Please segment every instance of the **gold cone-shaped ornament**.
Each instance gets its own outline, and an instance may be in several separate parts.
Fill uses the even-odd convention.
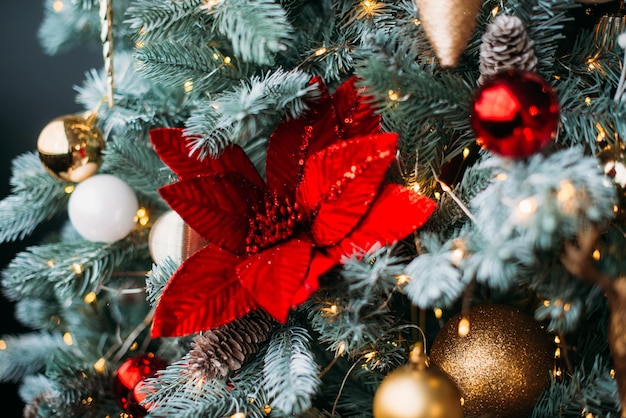
[[[476,25],[476,18],[483,0],[415,0],[420,20],[426,36],[442,67],[456,67],[460,56],[466,48]]]

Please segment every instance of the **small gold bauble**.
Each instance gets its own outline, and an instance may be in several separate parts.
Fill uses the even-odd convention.
[[[463,418],[463,411],[461,405],[461,395],[458,389],[448,376],[436,369],[414,364],[408,364],[393,371],[384,378],[376,391],[373,402],[373,417],[378,418]]]
[[[433,342],[430,352],[431,365],[442,370],[451,377],[458,387],[464,400],[463,408],[466,416],[483,416],[493,418],[526,418],[531,412],[537,400],[550,383],[550,375],[554,365],[554,355],[555,349],[548,335],[533,318],[512,307],[492,304],[474,306],[468,311],[469,325],[469,333],[464,337],[459,336],[459,323],[463,317],[460,313],[446,323]]]
[[[152,227],[149,236],[149,250],[153,261],[157,264],[161,263],[167,256],[177,263],[180,263],[186,259],[195,252],[209,243],[184,222],[180,215],[174,211],[168,211],[159,217]]]
[[[44,127],[38,138],[37,147],[41,161],[45,169],[54,177],[63,181],[78,183],[95,174],[99,169],[101,162],[101,154],[105,144],[100,130],[96,125],[96,118],[92,115],[85,117],[78,115],[66,115],[54,119]]]

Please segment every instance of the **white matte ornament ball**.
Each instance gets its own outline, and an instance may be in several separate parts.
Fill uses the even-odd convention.
[[[150,232],[149,241],[149,249],[152,259],[157,264],[161,264],[167,256],[179,264],[195,252],[206,245],[208,242],[186,224],[177,212],[170,210],[159,217],[154,224]]]
[[[80,235],[87,241],[113,243],[127,236],[135,227],[135,217],[139,206],[137,198],[133,190],[122,180],[112,175],[106,174],[99,174],[91,177],[78,184],[69,199],[68,210],[70,222]]]

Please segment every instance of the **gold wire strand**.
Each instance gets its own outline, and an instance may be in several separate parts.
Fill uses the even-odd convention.
[[[109,108],[114,108],[114,77],[113,54],[113,0],[99,0],[100,5],[99,14],[101,26],[101,36],[102,50],[104,62],[104,70],[106,74],[107,82],[107,98]]]

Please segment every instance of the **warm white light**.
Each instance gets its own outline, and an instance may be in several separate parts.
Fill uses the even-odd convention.
[[[463,259],[464,255],[464,250],[460,248],[456,248],[458,249],[453,250],[451,254],[452,262],[455,266],[456,265]]]
[[[65,344],[69,346],[73,345],[73,340],[72,336],[69,332],[65,332],[67,333],[63,334],[63,340]]]
[[[105,369],[106,364],[106,360],[104,358],[100,358],[95,362],[93,366],[94,370],[99,373],[103,373]]]
[[[397,101],[399,98],[399,94],[393,90],[389,90],[388,92],[388,96],[391,101]]]
[[[530,215],[535,212],[537,208],[537,204],[534,198],[527,198],[519,202],[518,207],[519,212],[523,215]]]
[[[97,297],[95,292],[90,292],[85,295],[84,300],[85,303],[90,304],[96,301]]]
[[[73,270],[75,274],[79,275],[82,274],[83,270],[82,265],[77,263],[73,263],[75,264],[72,264],[72,270]]]
[[[461,337],[465,337],[469,334],[470,330],[470,322],[468,318],[464,317],[460,320],[458,327],[458,335]]]
[[[402,275],[397,276],[397,281],[398,285],[401,285],[409,282],[410,280],[409,276],[405,274],[400,274]]]
[[[55,0],[52,5],[54,11],[58,13],[62,11],[64,7],[64,5],[63,1],[59,0]]]

